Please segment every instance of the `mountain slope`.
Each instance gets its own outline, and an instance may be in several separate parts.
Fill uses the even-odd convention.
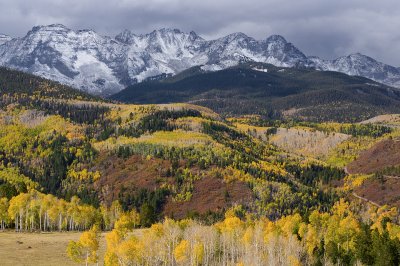
[[[370,174],[386,170],[388,173],[391,167],[395,167],[400,165],[400,143],[399,139],[386,139],[377,143],[370,148],[362,152],[358,158],[350,163],[347,167],[348,172],[352,174],[357,174],[361,173],[366,174]]]
[[[176,29],[160,29],[147,34],[137,35],[127,30],[123,31],[114,38],[100,35],[91,30],[72,30],[60,24],[33,27],[24,37],[12,39],[4,35],[0,35],[0,65],[6,66],[25,71],[67,84],[76,88],[98,95],[109,95],[117,92],[128,86],[142,81],[148,78],[165,74],[173,75],[194,66],[203,65],[204,70],[221,70],[241,63],[250,61],[268,63],[278,66],[289,67],[309,67],[321,70],[332,70],[354,75],[361,75],[394,86],[400,86],[400,70],[396,68],[380,63],[369,57],[358,55],[352,55],[331,61],[324,60],[314,57],[309,58],[292,44],[279,35],[274,35],[262,40],[256,40],[242,33],[234,33],[215,40],[205,40],[194,32],[186,33]]]
[[[28,115],[23,119],[31,122],[36,121],[36,116],[40,117],[48,115],[58,115],[72,122],[79,123],[93,123],[97,120],[101,119],[109,110],[107,106],[103,104],[104,100],[98,97],[93,96],[81,91],[72,88],[65,85],[26,73],[1,67],[0,68],[0,117],[2,114],[2,109],[8,110],[8,107],[26,110],[34,109],[39,111],[28,112]]]
[[[18,98],[28,97],[32,98],[36,97],[41,98],[48,98],[62,100],[87,100],[98,101],[101,99],[57,82],[49,80],[27,73],[3,67],[0,67],[0,93],[3,99],[7,96]]]
[[[284,68],[266,64],[256,63],[248,63],[219,71],[207,72],[198,67],[189,70],[170,78],[159,81],[152,81],[136,84],[112,96],[112,99],[126,102],[145,103],[190,102],[208,107],[220,113],[235,115],[256,113],[275,118],[282,115],[292,117],[317,121],[360,121],[378,114],[398,112],[400,105],[400,91],[398,90],[362,77],[355,77],[336,72],[326,72],[307,69]]]
[[[97,93],[122,88],[112,69],[103,61],[107,60],[105,53],[112,54],[118,54],[119,47],[111,38],[107,38],[100,36],[94,32],[86,30],[82,31],[73,31],[59,24],[55,24],[44,27],[34,27],[25,37],[13,39],[0,46],[0,64],[32,73],[41,76],[61,82],[92,93]]]
[[[314,57],[308,57],[315,65],[316,69],[328,71],[336,71],[344,73],[351,75],[360,76],[366,77],[376,81],[396,87],[400,87],[400,70],[392,66],[379,62],[372,58],[362,54],[358,53],[346,56],[340,57],[336,59],[331,61],[327,60],[322,60],[318,58]]]

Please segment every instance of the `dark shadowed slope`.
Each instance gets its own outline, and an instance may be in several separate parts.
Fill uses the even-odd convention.
[[[236,67],[214,72],[205,72],[199,67],[192,68],[175,76],[156,81],[149,81],[133,85],[112,96],[113,99],[125,102],[138,103],[156,103],[191,102],[208,107],[220,113],[229,115],[252,114],[256,113],[275,118],[283,115],[303,119],[317,121],[360,121],[378,114],[395,113],[400,110],[400,91],[396,89],[375,82],[366,78],[348,75],[337,72],[326,72],[309,69],[283,68],[266,64],[254,63],[246,63]]]

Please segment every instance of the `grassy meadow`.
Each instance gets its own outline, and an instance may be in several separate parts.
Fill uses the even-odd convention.
[[[66,248],[70,240],[77,241],[82,233],[80,232],[70,232],[34,233],[18,233],[10,231],[0,232],[0,265],[5,266],[35,266],[39,265],[44,266],[51,266],[55,265],[59,266],[78,265],[68,258],[66,252]],[[103,258],[105,250],[105,239],[103,233],[100,240],[99,259],[99,265],[102,265]]]

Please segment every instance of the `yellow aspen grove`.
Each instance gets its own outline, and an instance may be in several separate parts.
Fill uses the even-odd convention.
[[[267,262],[274,265],[310,265],[322,262],[328,264],[332,262],[345,264],[348,254],[356,254],[358,246],[357,238],[362,237],[362,223],[346,206],[346,202],[340,200],[332,213],[322,213],[315,211],[309,215],[308,220],[304,220],[297,214],[285,216],[273,221],[264,218],[260,219],[254,219],[249,216],[244,220],[230,214],[222,221],[211,226],[204,226],[195,221],[189,220],[176,221],[166,218],[163,223],[157,223],[142,232],[135,232],[133,227],[126,218],[129,213],[122,214],[119,220],[115,223],[116,228],[106,235],[107,248],[104,260],[105,265],[238,265],[263,265]],[[77,257],[84,262],[86,251],[83,246],[91,246],[82,240],[87,237],[83,237],[78,242],[69,244],[69,255]],[[386,241],[398,241],[400,234],[400,227],[392,222],[388,222],[385,229],[388,234]]]
[[[3,225],[7,223],[14,224],[16,231],[40,231],[85,230],[101,220],[100,212],[92,206],[81,204],[77,198],[72,197],[72,202],[68,202],[62,199],[59,199],[51,195],[47,195],[31,189],[28,193],[21,193],[17,196],[13,197],[9,201],[1,200],[0,209],[4,209],[0,214],[0,219],[4,221]],[[7,214],[7,219],[4,218]]]
[[[121,231],[125,233],[134,229],[139,223],[139,214],[134,210],[130,211],[130,212],[122,214],[120,218],[115,222],[114,226],[116,229]]]
[[[374,224],[370,227],[373,229],[377,229],[382,234],[384,230],[383,225],[385,220],[388,221],[395,222],[398,216],[398,211],[396,207],[391,208],[386,205],[379,208],[373,213],[371,218]]]
[[[302,218],[299,214],[296,214],[288,216],[280,219],[280,221],[284,220],[284,224],[281,226],[282,230],[286,236],[294,235],[298,234],[298,232],[302,224]]]
[[[138,225],[139,217],[136,211],[132,210],[131,212],[118,214],[120,217],[115,223],[115,228],[109,233],[106,236],[107,249],[105,254],[104,263],[106,265],[142,265],[142,254],[144,250],[144,245],[133,236],[129,236],[129,233]]]
[[[28,211],[28,207],[29,195],[25,193],[22,193],[17,196],[12,198],[10,201],[8,212],[9,216],[10,219],[14,221],[15,225],[15,230],[20,232],[25,230],[27,227],[26,219]]]
[[[216,225],[221,234],[221,241],[222,249],[227,251],[223,253],[223,263],[225,264],[229,262],[233,264],[237,260],[239,256],[241,251],[237,244],[241,242],[241,238],[244,231],[244,223],[237,217],[227,217],[224,221]]]

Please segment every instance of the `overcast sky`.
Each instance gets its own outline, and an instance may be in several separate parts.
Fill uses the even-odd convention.
[[[356,52],[360,52],[395,66],[400,66],[400,0],[392,0],[369,1],[363,0],[251,0],[150,0],[0,0],[0,32],[16,37],[22,36],[35,25],[45,25],[55,23],[61,23],[73,29],[92,29],[102,34],[113,36],[124,29],[129,29],[136,33],[145,33],[160,28],[178,28],[184,31],[193,30],[206,39],[217,38],[233,32],[242,32],[257,39],[263,39],[272,34],[280,34],[295,45],[307,55],[316,55],[328,59]]]

